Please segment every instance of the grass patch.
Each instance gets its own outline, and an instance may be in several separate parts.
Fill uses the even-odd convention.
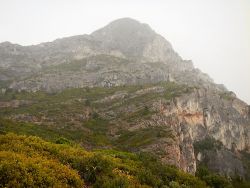
[[[117,146],[128,150],[132,149],[137,149],[140,147],[151,144],[157,141],[158,139],[163,138],[173,138],[172,132],[171,130],[167,130],[163,128],[159,127],[153,127],[151,128],[140,129],[133,131],[122,131],[121,130],[119,138],[114,142],[118,145]]]
[[[235,97],[232,96],[231,92],[225,92],[220,94],[220,98],[222,98],[222,99],[230,101],[234,99]]]
[[[206,150],[220,150],[223,146],[223,144],[219,141],[215,140],[215,139],[210,137],[206,137],[206,138],[200,141],[195,142],[194,144],[194,148],[196,153],[205,151]]]
[[[60,139],[60,134],[58,133],[54,130],[46,126],[42,126],[24,122],[17,123],[10,120],[8,120],[0,119],[0,130],[2,133],[11,132],[22,135],[27,135],[38,136],[43,138],[46,140],[55,142],[59,137]]]

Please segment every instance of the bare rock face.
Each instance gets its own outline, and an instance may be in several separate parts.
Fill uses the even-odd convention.
[[[163,38],[162,36],[158,35],[156,35],[152,41],[146,45],[143,51],[143,55],[142,55],[144,59],[155,62],[163,61],[166,62],[176,62],[181,61],[181,59],[176,52],[174,52],[172,47],[170,43]]]
[[[203,156],[203,160],[209,160],[209,164],[213,170],[217,170],[229,175],[236,175],[233,173],[234,165],[239,167],[240,175],[244,175],[244,171],[240,160],[235,153],[230,151],[242,151],[249,150],[250,146],[250,122],[247,116],[248,112],[247,110],[248,105],[236,98],[232,99],[221,99],[220,95],[204,89],[198,89],[194,92],[176,98],[170,103],[156,103],[155,106],[160,111],[161,111],[164,117],[166,126],[171,126],[176,135],[176,141],[174,145],[175,150],[173,156],[178,156],[166,161],[171,164],[171,160],[175,159],[175,164],[184,170],[193,173],[196,171],[196,158],[202,160],[201,155],[205,155],[206,159]],[[220,142],[226,149],[215,152],[212,160],[212,154],[208,152],[205,154],[199,153],[199,156],[195,156],[194,147],[194,143],[205,139],[206,137],[210,137]],[[212,161],[217,157],[218,157],[218,161]],[[220,162],[220,168],[216,164]],[[224,157],[229,153],[229,157]],[[229,163],[232,158],[232,164]],[[219,169],[216,169],[216,165]]]
[[[248,105],[248,116],[250,119],[250,105]]]
[[[111,50],[115,49],[118,50],[127,57],[129,58],[134,57],[138,57],[142,56],[143,52],[144,49],[147,44],[152,42],[156,34],[148,25],[139,23],[139,22],[129,18],[121,18],[123,19],[116,20],[112,22],[108,25],[103,28],[92,33],[91,35],[95,40],[100,41],[103,48]]]

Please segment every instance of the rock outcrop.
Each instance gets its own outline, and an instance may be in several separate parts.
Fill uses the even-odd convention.
[[[192,61],[183,60],[173,49],[170,43],[161,36],[156,33],[147,25],[129,18],[123,18],[113,22],[101,29],[94,32],[90,35],[82,35],[59,39],[55,41],[32,46],[22,46],[6,42],[0,44],[0,70],[1,72],[0,81],[7,83],[6,88],[11,88],[17,90],[23,90],[32,91],[45,90],[49,92],[59,91],[71,87],[77,88],[99,86],[114,86],[132,84],[154,83],[162,81],[174,81],[178,83],[221,90],[226,90],[219,85],[215,84],[211,78],[194,67]]]
[[[159,110],[161,110],[165,116],[171,119],[166,125],[172,124],[178,136],[178,143],[180,151],[177,152],[177,156],[181,155],[183,160],[179,159],[179,166],[187,171],[194,173],[196,170],[196,162],[193,144],[208,137],[211,137],[222,143],[225,148],[230,151],[241,151],[248,150],[250,146],[250,122],[247,116],[247,104],[246,104],[235,97],[233,100],[221,99],[220,95],[204,89],[198,89],[194,92],[177,98],[170,105],[162,103],[163,106],[159,106]],[[227,152],[219,151],[217,152],[223,152],[217,157],[226,155]],[[229,170],[229,166],[227,170],[232,174],[233,169]],[[223,162],[231,163],[227,160],[221,162],[223,167]],[[210,160],[210,164],[217,161]],[[174,116],[175,121],[172,120]],[[241,169],[241,175],[243,174]]]

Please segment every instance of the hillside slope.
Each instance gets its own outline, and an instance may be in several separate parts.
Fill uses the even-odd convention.
[[[80,144],[89,149],[102,148],[110,148],[124,150],[132,152],[147,152],[152,153],[164,163],[174,165],[187,172],[195,174],[198,165],[205,165],[212,170],[226,176],[248,178],[250,168],[248,164],[250,140],[250,107],[222,85],[217,84],[207,75],[194,67],[191,61],[183,60],[173,49],[170,43],[148,26],[130,18],[124,18],[115,21],[89,35],[82,35],[59,39],[55,41],[32,46],[22,46],[6,42],[0,44],[0,116],[4,119],[0,126],[2,131],[12,131],[20,133],[49,137],[48,132],[57,137],[61,135]],[[8,119],[17,122],[16,126],[8,122]]]
[[[6,135],[0,135],[0,181],[0,187],[101,187],[105,188],[128,187],[135,187],[142,188],[171,186],[171,185],[200,188],[207,187],[205,182],[191,175],[183,173],[172,167],[162,165],[149,156],[145,155],[136,155],[131,153],[121,152],[110,150],[101,150],[93,152],[88,152],[76,145],[56,144],[44,141],[37,137],[18,136],[14,134],[8,134]],[[225,185],[231,185],[225,179],[221,178]]]
[[[132,86],[124,86],[108,88],[98,87],[94,88],[74,89],[70,89],[54,94],[43,92],[36,92],[36,93],[8,91],[3,95],[1,95],[0,111],[1,117],[18,121],[27,122],[38,125],[35,126],[23,123],[22,126],[10,126],[6,123],[0,124],[1,131],[11,131],[16,130],[17,133],[32,134],[46,136],[46,130],[53,133],[53,135],[62,135],[67,138],[77,142],[88,148],[118,148],[124,150],[136,152],[141,151],[146,151],[154,154],[165,163],[174,165],[190,173],[195,173],[197,166],[205,157],[208,152],[203,149],[195,151],[195,144],[201,142],[209,138],[219,141],[223,147],[221,149],[209,148],[211,150],[216,152],[212,155],[217,160],[211,160],[209,165],[212,169],[221,173],[234,176],[236,171],[238,175],[243,176],[247,175],[247,170],[241,160],[242,156],[238,153],[241,151],[248,151],[249,145],[249,116],[245,104],[236,98],[231,96],[231,93],[208,93],[206,90],[173,83],[164,83]],[[226,151],[226,157],[220,157]],[[220,165],[213,164],[218,161]]]

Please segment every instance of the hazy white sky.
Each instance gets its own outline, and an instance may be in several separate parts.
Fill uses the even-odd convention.
[[[173,46],[176,51],[185,59],[192,59],[196,67],[209,74],[216,82],[225,84],[228,89],[234,91],[242,99],[250,104],[250,0],[118,0],[33,0],[0,0],[0,42],[7,41],[24,45],[36,44],[42,42],[49,41],[62,37],[83,34],[87,34],[105,25],[115,19],[123,17],[131,17],[148,24],[157,32],[165,37]]]

